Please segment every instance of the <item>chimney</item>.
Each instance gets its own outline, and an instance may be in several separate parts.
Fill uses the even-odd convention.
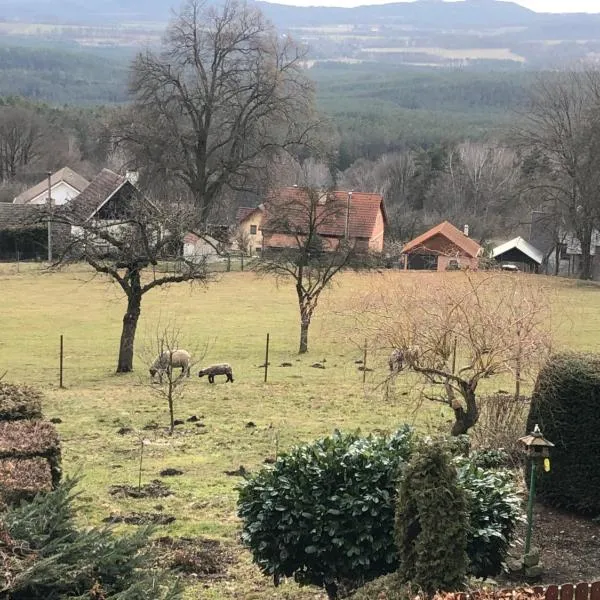
[[[352,196],[353,191],[349,191],[348,193],[347,200],[346,220],[345,231],[345,237],[347,241],[349,238],[349,232],[350,212]]]
[[[464,235],[467,237],[469,236],[469,225],[467,224],[465,224],[463,230]]]

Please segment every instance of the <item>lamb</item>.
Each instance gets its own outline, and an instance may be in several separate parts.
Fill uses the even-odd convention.
[[[226,382],[234,382],[231,366],[227,363],[223,363],[221,364],[211,365],[199,371],[198,376],[202,377],[206,375],[208,376],[209,383],[214,383],[214,379],[216,375],[226,375]]]
[[[159,378],[159,382],[162,383],[162,377],[165,372],[170,374],[172,368],[181,368],[181,378],[184,374],[188,377],[190,377],[191,356],[190,353],[183,349],[177,349],[179,350],[165,351],[160,355],[159,355],[150,368],[149,371],[152,379],[158,372]]]

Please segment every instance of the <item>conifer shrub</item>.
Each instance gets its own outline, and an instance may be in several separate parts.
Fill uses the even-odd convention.
[[[11,421],[23,419],[41,419],[42,415],[41,406],[42,394],[34,388],[23,385],[15,385],[0,381],[0,421]]]
[[[551,357],[539,373],[535,386],[527,422],[527,434],[538,424],[544,436],[556,445],[551,450],[551,470],[547,473],[540,473],[536,497],[552,506],[594,516],[600,515],[600,445],[599,441],[600,423],[600,354],[563,353]]]
[[[149,544],[150,529],[142,528],[129,535],[115,535],[109,527],[80,529],[76,526],[73,505],[75,480],[67,479],[51,492],[38,495],[31,501],[0,514],[0,597],[10,600],[42,600],[66,598],[95,598],[105,600],[173,600],[181,597],[179,584],[161,570],[152,568],[155,560]]]
[[[460,483],[458,473],[452,456],[442,442],[427,442],[421,444],[405,468],[399,485],[395,524],[395,532],[399,563],[398,575],[400,580],[408,582],[429,594],[439,591],[455,591],[464,588],[468,569],[467,540],[469,528],[469,505],[467,495]]]

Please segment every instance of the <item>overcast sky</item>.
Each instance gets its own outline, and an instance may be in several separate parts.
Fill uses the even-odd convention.
[[[600,0],[516,0],[518,4],[522,5],[538,12],[589,12],[600,13]],[[272,2],[302,6],[355,6],[367,4],[383,4],[386,0],[268,0]]]

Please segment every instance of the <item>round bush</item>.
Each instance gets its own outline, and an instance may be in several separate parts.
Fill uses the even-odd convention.
[[[414,435],[408,426],[389,436],[375,436],[361,437],[357,434],[336,434],[313,443],[297,447],[277,460],[272,469],[264,469],[240,488],[239,515],[244,520],[242,539],[251,549],[255,561],[265,574],[273,575],[276,583],[281,576],[293,577],[300,583],[325,587],[330,597],[335,597],[340,587],[354,587],[382,574],[393,571],[397,566],[393,535],[395,491],[400,468],[411,456]]]
[[[399,562],[399,579],[416,586],[428,595],[440,591],[455,591],[463,588],[466,580],[468,558],[466,553],[469,522],[467,494],[460,484],[457,471],[452,456],[441,442],[428,442],[422,444],[406,467],[399,486],[396,516],[396,539]]]
[[[527,422],[527,434],[538,424],[545,437],[556,445],[551,450],[551,469],[549,473],[540,473],[538,491],[538,498],[553,506],[595,516],[600,515],[600,444],[597,437],[600,427],[600,354],[586,354],[564,353],[552,357],[538,374]]]

